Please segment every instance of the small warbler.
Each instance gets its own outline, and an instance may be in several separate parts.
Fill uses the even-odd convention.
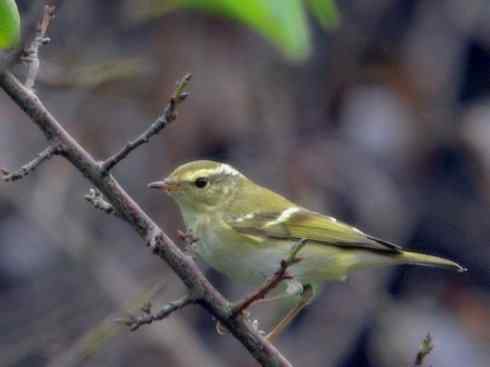
[[[301,207],[274,192],[255,183],[228,164],[202,160],[181,165],[164,180],[150,183],[148,187],[162,190],[171,196],[178,205],[187,228],[199,241],[195,249],[197,253],[206,263],[235,280],[258,286],[276,272],[282,260],[287,258],[298,241],[306,241],[299,254],[301,260],[287,269],[292,278],[285,281],[280,291],[284,295],[300,295],[300,301],[276,327],[268,337],[273,338],[286,326],[313,297],[316,290],[324,280],[343,279],[353,270],[383,265],[410,264],[438,267],[463,271],[467,269],[452,261],[438,257],[404,250],[399,246],[387,241],[379,239],[334,218]]]

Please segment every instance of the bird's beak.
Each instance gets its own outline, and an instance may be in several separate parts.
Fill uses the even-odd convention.
[[[179,186],[178,182],[175,181],[167,178],[161,181],[157,181],[149,183],[148,186],[149,188],[158,189],[167,192],[174,192],[179,190]]]

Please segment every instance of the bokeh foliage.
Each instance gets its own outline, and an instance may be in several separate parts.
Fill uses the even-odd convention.
[[[338,26],[339,16],[334,0],[248,0],[244,2],[233,0],[147,0],[143,10],[140,14],[142,19],[160,16],[176,9],[192,9],[226,17],[239,22],[252,29],[274,44],[290,62],[300,62],[306,60],[311,52],[311,33],[308,22],[307,9],[311,13],[321,26],[326,29]]]
[[[20,39],[20,18],[17,6],[15,0],[0,0],[0,49],[5,49],[13,47],[17,45]]]

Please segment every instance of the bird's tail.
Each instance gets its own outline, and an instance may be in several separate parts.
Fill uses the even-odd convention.
[[[433,267],[443,268],[460,272],[464,272],[468,270],[457,263],[447,259],[435,256],[414,252],[408,251],[404,251],[396,256],[401,264],[410,264],[426,266]]]

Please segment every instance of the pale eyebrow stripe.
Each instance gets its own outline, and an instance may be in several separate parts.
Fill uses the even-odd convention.
[[[216,174],[224,174],[236,176],[234,175],[240,175],[240,173],[235,169],[230,166],[231,165],[225,164],[221,164],[216,170]]]
[[[189,175],[188,180],[192,181],[197,178],[200,177],[210,177],[215,175],[219,175],[223,174],[235,176],[241,175],[241,173],[227,164],[220,164],[217,168],[207,169],[201,169]]]

